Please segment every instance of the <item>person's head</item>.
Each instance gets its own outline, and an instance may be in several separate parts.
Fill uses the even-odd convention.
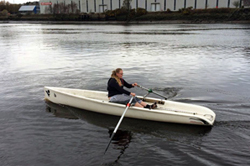
[[[112,71],[111,77],[115,77],[122,78],[123,76],[123,70],[121,68],[117,68],[117,69]]]
[[[123,70],[120,68],[116,68],[118,69],[113,70],[111,76],[113,78],[115,78],[119,85],[122,86],[122,83],[120,79],[123,77]]]

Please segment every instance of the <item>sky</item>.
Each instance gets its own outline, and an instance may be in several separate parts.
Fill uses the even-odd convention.
[[[7,2],[14,4],[12,3],[19,4],[25,3],[28,2],[40,1],[38,0],[5,0],[6,2],[9,1]],[[0,0],[0,1],[1,1],[2,0]],[[49,1],[50,0],[48,0],[48,1]]]

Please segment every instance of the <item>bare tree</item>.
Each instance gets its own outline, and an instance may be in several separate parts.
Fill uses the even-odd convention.
[[[131,5],[131,1],[133,0],[124,0],[123,3],[122,8],[128,9],[128,10],[132,8]]]
[[[77,4],[76,3],[71,1],[70,7],[71,9],[71,13],[77,13]]]
[[[75,2],[71,2],[71,4],[65,5],[64,3],[54,4],[52,7],[51,5],[47,7],[46,6],[45,13],[52,14],[52,13],[55,14],[63,14],[78,13],[79,11],[77,7],[77,4]]]
[[[233,4],[237,9],[240,5],[240,1],[234,1]]]
[[[8,2],[2,1],[0,0],[0,12],[4,10],[6,10],[10,13],[17,13],[19,9],[21,6],[21,4],[12,4],[7,1]]]
[[[45,10],[46,15],[47,14],[51,14],[53,12],[53,8],[52,5],[50,5],[46,7]]]

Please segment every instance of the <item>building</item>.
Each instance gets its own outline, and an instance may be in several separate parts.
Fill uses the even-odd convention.
[[[38,12],[37,7],[36,5],[24,5],[20,7],[19,12],[19,13],[24,14],[29,14],[27,13],[32,14],[30,13],[36,14]]]
[[[182,8],[193,7],[193,9],[217,8],[232,8],[236,7],[232,4],[236,1],[239,1],[241,5],[243,0],[131,0],[131,4],[130,5],[132,9],[141,8],[143,8],[150,12],[159,11],[167,11],[165,10],[169,9],[172,11],[177,11]],[[92,12],[97,13],[101,13],[105,11],[106,10],[113,10],[122,7],[123,3],[124,0],[40,0],[40,10],[42,14],[49,13],[51,13],[51,8],[55,5],[59,6],[61,9],[60,5],[67,6],[72,9],[70,10],[74,12],[73,8],[78,10],[75,11],[81,12],[88,13]],[[248,1],[250,0],[246,0],[244,1]]]

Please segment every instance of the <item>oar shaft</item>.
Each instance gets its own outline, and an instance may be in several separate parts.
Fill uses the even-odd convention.
[[[133,98],[132,96],[129,102],[126,107],[126,108],[121,117],[117,125],[116,126],[116,127],[113,132],[111,136],[111,138],[108,145],[105,150],[104,155],[108,149],[109,146],[114,136],[120,125],[122,121],[124,116],[125,116],[125,114],[129,107],[133,99]]]
[[[145,90],[150,91],[150,89],[143,87],[139,85],[136,85],[139,87]]]
[[[158,93],[154,92],[151,93],[153,93],[166,99],[168,98]]]
[[[148,91],[149,93],[153,93],[166,99],[167,101],[167,97],[164,96],[160,94],[155,92],[151,89],[146,88],[140,85],[136,85],[139,87],[143,89]]]
[[[132,102],[133,98],[132,96],[128,104],[127,105],[127,106],[120,119],[114,131],[115,134],[118,129],[122,121],[124,116],[125,116],[125,114],[129,107],[131,102]]]

